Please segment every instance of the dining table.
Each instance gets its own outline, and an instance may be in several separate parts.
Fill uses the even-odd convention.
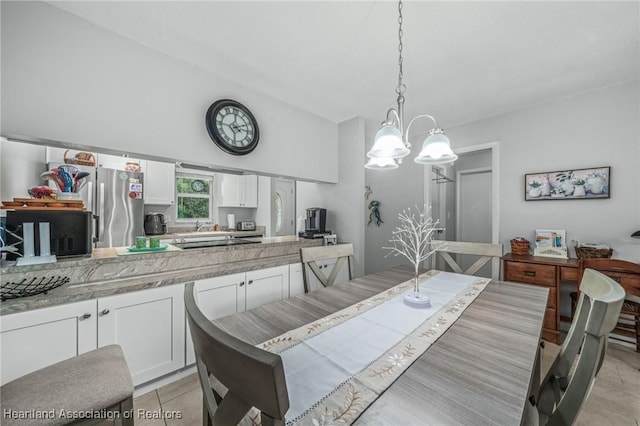
[[[329,411],[308,424],[329,424],[337,419],[339,424],[374,425],[524,425],[530,397],[539,386],[540,341],[549,290],[543,287],[497,280],[485,279],[482,289],[475,292],[467,305],[460,309],[448,307],[454,316],[446,330],[435,336],[423,353],[419,353],[404,366],[398,376],[387,379],[388,383],[376,391],[365,405],[359,396],[351,397],[363,406],[352,413],[352,418],[332,418]],[[346,282],[213,320],[214,324],[226,332],[248,343],[261,347],[267,342],[281,342],[291,331],[309,329],[337,313],[351,311],[397,288],[411,288],[415,273],[409,266],[395,266],[382,271],[365,275]],[[314,366],[305,373],[319,380],[323,370]],[[290,400],[293,392],[286,374]],[[437,276],[438,271],[428,271],[427,276]],[[403,315],[389,320],[403,322]],[[298,423],[289,419],[288,424]]]

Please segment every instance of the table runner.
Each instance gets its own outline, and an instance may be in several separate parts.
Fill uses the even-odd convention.
[[[402,296],[413,288],[413,279],[312,323],[286,333],[257,346],[270,352],[279,353],[283,360],[290,402],[290,408],[286,416],[286,425],[301,424],[320,425],[335,422],[350,424],[388,387],[447,330],[486,286],[490,279],[436,271],[430,271],[421,276],[421,292],[431,298],[432,308],[416,309],[404,305]],[[253,425],[259,417],[255,409],[244,419]]]

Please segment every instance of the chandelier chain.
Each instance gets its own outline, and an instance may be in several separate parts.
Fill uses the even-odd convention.
[[[402,0],[400,0],[398,4],[398,23],[399,27],[398,34],[398,38],[399,42],[398,47],[399,55],[398,60],[399,70],[398,81],[398,85],[396,89],[396,93],[398,94],[398,101],[404,101],[404,97],[403,95],[406,87],[403,83],[403,40],[402,42],[403,34],[403,30],[402,26],[403,22],[403,16],[402,12],[403,6]]]

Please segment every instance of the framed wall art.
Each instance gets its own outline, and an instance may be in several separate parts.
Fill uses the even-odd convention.
[[[548,200],[587,199],[593,199],[610,198],[610,167],[600,167],[596,168],[580,169],[525,174],[524,190],[525,192],[525,201]]]

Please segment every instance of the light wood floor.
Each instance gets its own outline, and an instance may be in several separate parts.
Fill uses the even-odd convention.
[[[640,354],[628,347],[610,341],[605,361],[586,404],[575,425],[583,426],[640,426]],[[164,426],[179,425],[198,426],[202,424],[202,395],[197,378],[195,374],[138,397],[134,401],[135,411],[142,410],[150,417],[158,413],[179,413],[181,418],[170,419],[136,418],[135,426]],[[543,356],[543,373],[546,371],[560,348],[556,345],[547,343]]]

